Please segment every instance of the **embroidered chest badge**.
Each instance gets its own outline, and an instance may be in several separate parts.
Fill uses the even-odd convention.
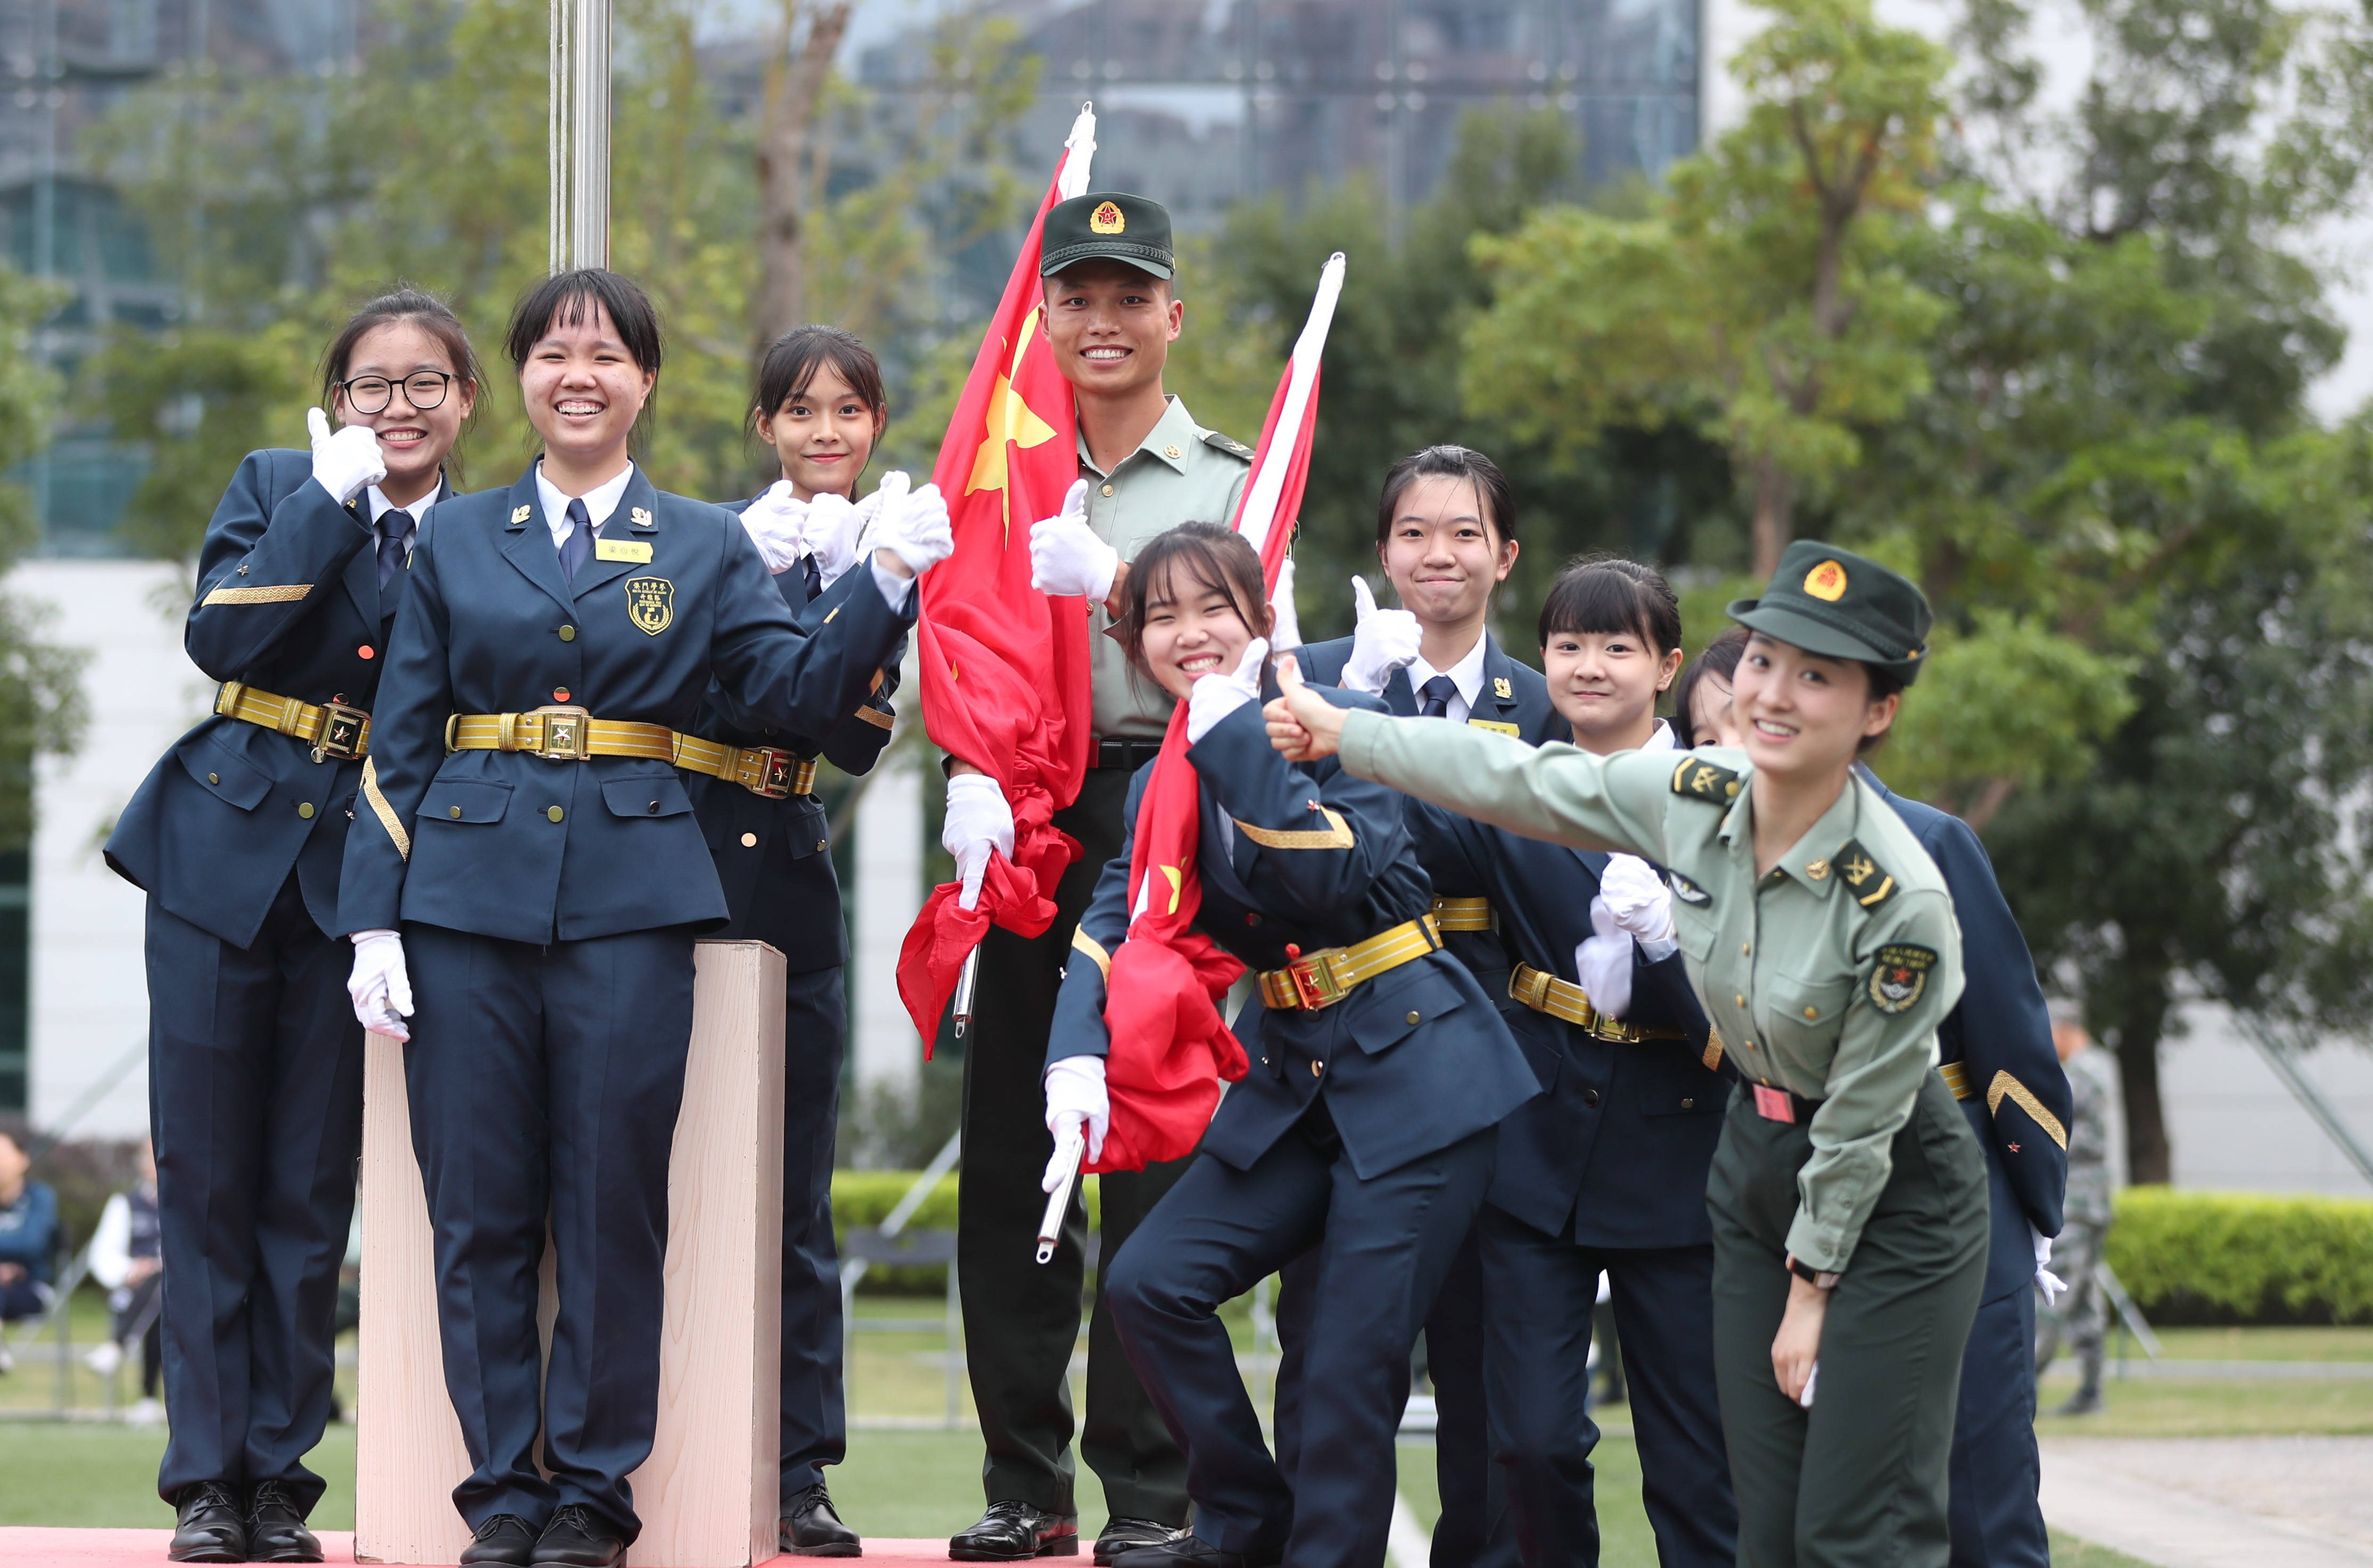
[[[656,577],[637,577],[625,579],[623,585],[627,598],[629,618],[634,625],[648,635],[656,636],[672,625],[673,584],[668,579]]]
[[[1937,960],[1937,953],[1926,947],[1911,944],[1886,944],[1879,949],[1869,985],[1870,999],[1880,1012],[1892,1015],[1904,1012],[1916,1004],[1924,993],[1927,979]]]

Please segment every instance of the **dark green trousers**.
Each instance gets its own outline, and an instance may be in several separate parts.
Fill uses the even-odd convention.
[[[1040,1184],[1053,1144],[1045,1126],[1042,1080],[1056,996],[1074,929],[1107,861],[1122,852],[1121,818],[1130,776],[1118,769],[1091,769],[1074,805],[1055,819],[1086,851],[1058,884],[1058,918],[1040,938],[1026,941],[994,927],[985,940],[966,1052],[958,1231],[958,1273],[969,1376],[986,1447],[983,1479],[988,1502],[1018,1500],[1063,1515],[1076,1514],[1069,1372],[1080,1327],[1086,1229],[1084,1209],[1076,1196],[1060,1247],[1045,1267],[1033,1260],[1045,1198]],[[1108,1513],[1184,1527],[1188,1512],[1185,1461],[1120,1348],[1105,1299],[1103,1281],[1129,1235],[1190,1162],[1184,1160],[1138,1172],[1101,1176],[1101,1267],[1091,1316],[1085,1411],[1079,1449],[1102,1481]]]
[[[1739,1568],[1943,1568],[1948,1559],[1948,1469],[1962,1355],[1981,1293],[1989,1236],[1987,1183],[1982,1153],[1942,1078],[1931,1073],[1892,1149],[1893,1171],[1826,1312],[1814,1408],[1805,1411],[1780,1390],[1770,1356],[1789,1295],[1785,1237],[1798,1203],[1796,1175],[1810,1154],[1808,1126],[1763,1120],[1743,1085],[1733,1095],[1708,1188],[1714,1237],[1713,1305],[1717,1387],[1739,1515]]]

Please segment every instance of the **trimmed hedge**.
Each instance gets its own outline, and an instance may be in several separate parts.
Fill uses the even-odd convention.
[[[878,1226],[905,1196],[920,1173],[910,1171],[878,1171],[842,1168],[833,1172],[833,1213],[836,1240],[844,1238],[851,1226]],[[944,1271],[938,1268],[870,1268],[859,1288],[863,1293],[940,1293],[945,1290]],[[956,1224],[958,1183],[955,1175],[945,1176],[907,1222],[907,1229],[953,1230]],[[1092,1229],[1100,1217],[1100,1186],[1092,1176],[1081,1184]]]
[[[2373,1200],[2179,1190],[2157,1186],[2130,1188],[2120,1193],[2106,1251],[2121,1281],[2154,1324],[2342,1324],[2373,1322]]]

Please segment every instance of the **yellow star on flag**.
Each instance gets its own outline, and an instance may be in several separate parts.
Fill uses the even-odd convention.
[[[1034,307],[1018,337],[1019,344],[1006,373],[997,377],[986,412],[985,433],[965,486],[965,495],[983,490],[1004,490],[1008,477],[1008,441],[1025,451],[1043,443],[1057,434],[1052,427],[1035,413],[1012,388],[1011,377],[1018,369],[1020,359],[1035,335],[1040,309]]]

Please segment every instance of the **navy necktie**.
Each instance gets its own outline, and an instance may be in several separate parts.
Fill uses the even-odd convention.
[[[593,529],[589,511],[581,498],[572,498],[567,504],[566,515],[575,527],[559,547],[560,563],[565,580],[572,582],[576,575],[591,556]]]
[[[403,567],[406,552],[404,541],[414,526],[414,520],[408,510],[392,509],[381,515],[378,524],[379,535],[377,545],[378,580],[382,591],[386,589],[396,572]]]
[[[1420,717],[1448,717],[1449,701],[1458,693],[1456,684],[1450,676],[1437,675],[1427,680],[1420,689],[1422,700],[1419,712]]]

